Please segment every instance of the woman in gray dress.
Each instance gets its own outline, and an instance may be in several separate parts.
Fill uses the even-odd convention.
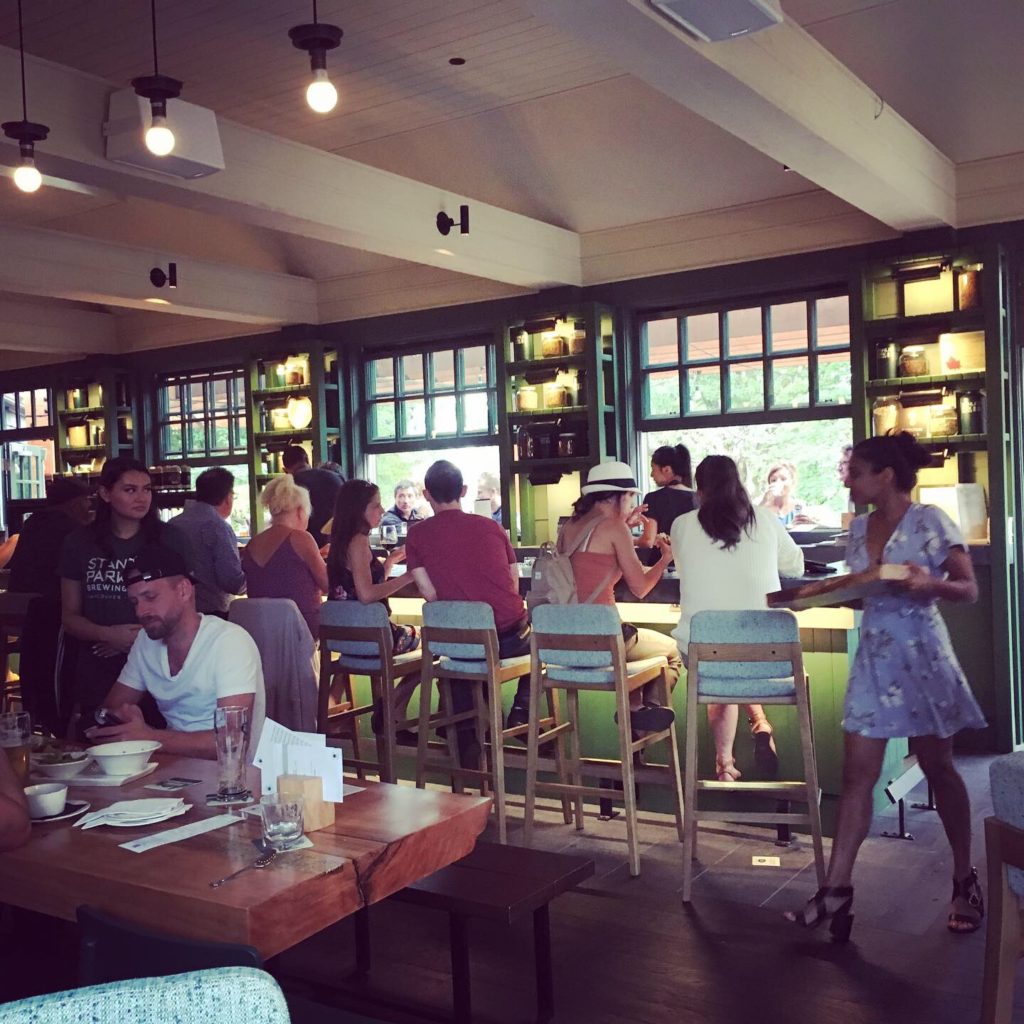
[[[906,736],[932,789],[953,855],[953,897],[947,925],[956,934],[976,931],[985,911],[976,871],[970,864],[971,825],[968,793],[952,758],[952,738],[962,728],[984,728],[985,720],[969,688],[936,605],[938,600],[971,603],[977,599],[978,589],[966,544],[955,524],[939,509],[910,500],[918,472],[932,457],[909,433],[867,439],[854,447],[849,470],[850,497],[859,505],[872,504],[875,511],[852,521],[846,562],[854,573],[885,563],[907,564],[911,572],[905,580],[890,584],[890,592],[865,599],[860,642],[850,675],[844,713],[845,753],[837,827],[826,883],[801,911],[788,913],[786,918],[812,928],[830,917],[833,939],[846,942],[853,924],[851,872],[860,846],[868,832],[872,814],[872,790],[879,776],[888,738]]]

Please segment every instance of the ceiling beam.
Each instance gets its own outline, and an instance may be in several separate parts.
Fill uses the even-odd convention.
[[[48,304],[41,304],[0,297],[0,349],[29,352],[102,353],[117,353],[119,346],[115,318],[109,314]]]
[[[602,53],[615,65],[878,220],[902,232],[937,225],[956,225],[956,181],[953,163],[821,45],[790,19],[765,31],[724,42],[708,43],[697,41],[653,11],[644,0],[524,0],[533,13]]]
[[[7,225],[0,227],[0,291],[26,295],[46,296],[79,302],[180,314],[256,325],[314,323],[318,320],[316,283],[310,279],[237,267],[92,239],[56,231]],[[150,269],[158,265],[166,269],[170,261],[177,261],[178,288],[155,288],[149,280]]]
[[[134,195],[225,215],[272,229],[528,288],[581,283],[579,237],[574,232],[347,159],[218,118],[226,169],[203,179],[187,180],[109,162],[105,158],[102,130],[112,86],[99,78],[28,56],[31,114],[51,127],[50,137],[37,147],[37,163],[43,174],[126,195]],[[19,110],[17,51],[0,46],[0,110]],[[470,234],[440,236],[434,220],[441,209],[457,219],[462,202],[470,206]],[[0,162],[12,166],[18,159],[17,144],[0,137]],[[173,125],[175,100],[168,103],[168,119]]]

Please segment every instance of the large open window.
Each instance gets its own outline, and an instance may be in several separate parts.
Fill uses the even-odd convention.
[[[241,369],[228,369],[209,373],[172,375],[161,378],[157,391],[157,407],[160,456],[162,460],[199,459],[221,456],[245,456],[247,452],[248,421],[245,404],[244,376]]]

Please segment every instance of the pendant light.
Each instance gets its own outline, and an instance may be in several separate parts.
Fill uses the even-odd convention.
[[[34,143],[43,141],[47,138],[49,130],[48,126],[28,121],[25,72],[25,56],[23,30],[22,0],[18,0],[18,18],[23,116],[22,120],[5,122],[0,126],[6,136],[19,142],[21,157],[20,162],[14,173],[15,184],[22,192],[33,193],[40,188],[42,181],[41,174],[35,166],[34,151]]]
[[[328,113],[336,106],[338,98],[337,90],[328,78],[326,68],[326,51],[338,47],[343,34],[342,28],[334,25],[319,23],[317,15],[317,0],[313,0],[313,23],[295,26],[289,30],[289,36],[294,46],[309,53],[313,80],[309,85],[306,92],[307,103],[317,113]]]
[[[131,84],[139,96],[149,99],[151,104],[151,124],[145,135],[145,145],[155,156],[166,156],[173,151],[175,144],[174,134],[167,124],[167,100],[179,96],[184,82],[159,73],[156,19],[156,0],[151,0],[151,16],[154,71],[152,75],[142,76],[132,79]]]

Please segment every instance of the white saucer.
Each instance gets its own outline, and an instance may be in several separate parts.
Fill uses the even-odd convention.
[[[61,814],[31,819],[33,824],[46,824],[72,818],[88,810],[91,805],[88,801],[67,800],[65,809]]]
[[[134,827],[147,826],[159,823],[184,814],[191,810],[191,805],[179,809],[169,814],[163,814],[146,818],[119,820],[109,820],[103,823],[113,827]]]

